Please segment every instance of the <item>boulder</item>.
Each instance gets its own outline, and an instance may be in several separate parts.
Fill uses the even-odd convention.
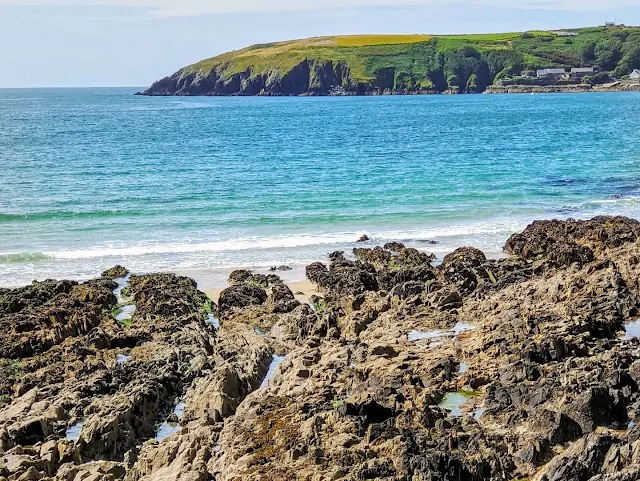
[[[102,278],[112,279],[111,280],[125,277],[129,274],[129,270],[124,267],[120,265],[117,265],[113,267],[104,271],[101,275]]]
[[[232,316],[235,310],[246,308],[246,307],[262,305],[266,302],[268,297],[265,289],[251,285],[242,284],[229,287],[221,292],[218,303],[218,316],[222,319],[227,319]]]

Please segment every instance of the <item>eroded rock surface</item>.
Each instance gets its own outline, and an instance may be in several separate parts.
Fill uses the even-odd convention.
[[[640,339],[625,335],[625,326],[640,315],[640,223],[626,218],[599,217],[589,221],[537,222],[506,242],[510,258],[489,261],[478,249],[462,248],[450,254],[435,268],[431,256],[398,243],[330,255],[328,264],[310,264],[306,274],[322,294],[309,305],[298,302],[289,288],[275,275],[263,276],[246,271],[234,271],[217,307],[211,304],[190,279],[166,274],[131,276],[120,301],[111,293],[128,270],[118,267],[106,272],[101,279],[84,283],[48,281],[0,293],[1,350],[0,355],[0,479],[165,481],[334,480],[461,480],[618,481],[640,479]],[[136,305],[129,322],[116,321],[122,301]],[[211,311],[221,320],[217,331],[204,321]],[[168,437],[154,440],[160,424],[172,427]]]

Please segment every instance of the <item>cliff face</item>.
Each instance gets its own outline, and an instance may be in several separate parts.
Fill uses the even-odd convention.
[[[439,93],[435,88],[406,85],[397,79],[398,73],[394,68],[381,69],[372,80],[366,82],[353,80],[349,66],[341,62],[324,61],[313,59],[306,59],[284,74],[277,71],[255,74],[250,68],[240,73],[228,74],[224,67],[212,70],[207,74],[197,71],[189,71],[181,70],[170,76],[155,82],[151,87],[139,94],[149,96],[306,96],[406,94],[432,94]]]
[[[351,78],[349,69],[345,64],[306,59],[284,74],[276,71],[254,74],[251,69],[229,75],[224,68],[213,69],[206,76],[197,71],[180,71],[155,83],[141,94],[145,95],[158,96],[176,95],[181,96],[204,95],[214,96],[218,95],[275,96],[298,95],[325,95],[351,92],[356,93],[365,91],[370,88],[364,84],[354,83]]]

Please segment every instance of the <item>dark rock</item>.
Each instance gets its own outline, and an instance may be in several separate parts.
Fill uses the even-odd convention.
[[[627,416],[625,406],[618,403],[615,400],[610,394],[608,388],[603,386],[590,388],[571,404],[565,407],[564,412],[567,416],[579,424],[583,432],[588,433],[593,431],[599,426],[610,426],[616,424],[626,424],[627,420]]]
[[[565,454],[557,457],[544,467],[543,474],[541,478],[548,481],[587,481],[592,477],[600,473],[607,454],[612,445],[616,442],[614,438],[608,435],[598,435],[592,434],[587,437],[583,438],[570,448]]]
[[[113,267],[104,271],[101,275],[101,277],[113,280],[113,279],[124,278],[129,274],[129,270],[124,267],[120,265],[117,265]]]
[[[290,288],[282,283],[274,285],[271,289],[271,292],[268,297],[268,301],[272,307],[272,311],[275,313],[287,313],[291,312],[301,305],[301,303],[295,299],[294,295]]]
[[[203,95],[247,95],[276,96],[303,95],[327,95],[342,91],[356,94],[371,90],[371,86],[351,82],[349,67],[345,63],[310,59],[305,59],[284,73],[276,75],[270,74],[254,74],[250,69],[240,72],[222,72],[218,69],[213,69],[204,76],[198,71],[181,70],[156,82],[148,89],[142,92],[141,95],[158,96],[176,95],[180,96]]]
[[[245,283],[247,281],[253,276],[252,272],[248,270],[234,270],[229,276],[228,281],[229,285],[233,286]]]
[[[331,263],[334,264],[342,263],[347,261],[344,255],[344,251],[334,251],[328,255],[328,258]]]
[[[424,283],[413,281],[415,282],[407,282],[402,284],[398,284],[392,289],[391,294],[392,296],[397,297],[401,300],[405,300],[410,299],[423,293],[425,289]]]
[[[445,282],[451,284],[464,296],[470,294],[476,289],[483,278],[489,278],[488,274],[481,267],[486,260],[484,253],[474,248],[465,247],[458,249],[444,257],[442,264],[438,268],[440,278]]]
[[[637,221],[623,217],[611,217],[601,216],[588,221],[577,221],[573,220],[561,221],[537,221],[526,228],[524,232],[512,235],[505,245],[506,252],[531,260],[542,259],[549,259],[555,267],[567,266],[573,263],[585,264],[594,260],[594,255],[608,248],[618,247],[627,243],[634,243],[640,236],[640,225]]]
[[[397,242],[391,242],[384,245],[383,249],[388,251],[400,253],[404,248],[405,250],[405,245],[401,243]]]
[[[327,282],[329,274],[329,270],[323,263],[317,262],[306,267],[306,276],[309,281],[319,286],[323,286]]]
[[[73,286],[77,285],[77,282],[69,281],[62,281],[48,280],[41,282],[34,282],[28,286],[16,289],[8,289],[4,290],[0,299],[0,314],[5,314],[16,313],[27,307],[37,307],[49,302],[54,297],[59,294],[70,292]]]
[[[233,286],[223,290],[220,296],[218,304],[218,316],[222,319],[227,319],[232,316],[233,312],[238,309],[242,309],[248,307],[262,305],[267,301],[268,296],[264,289],[255,286],[242,284]]]
[[[348,416],[356,416],[363,417],[367,424],[376,424],[381,423],[393,417],[394,413],[393,409],[384,406],[373,400],[367,400],[360,403],[344,402],[340,409],[341,414]]]

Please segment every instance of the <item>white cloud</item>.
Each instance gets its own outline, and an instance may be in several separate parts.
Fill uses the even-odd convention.
[[[114,6],[145,7],[151,9],[155,15],[163,17],[223,13],[237,13],[279,11],[307,11],[338,8],[373,6],[421,6],[436,5],[440,7],[451,5],[484,5],[494,7],[532,9],[590,11],[607,11],[638,5],[638,0],[609,0],[605,3],[601,0],[447,0],[283,0],[240,0],[233,2],[226,0],[0,0],[0,5],[25,5],[92,6]]]

